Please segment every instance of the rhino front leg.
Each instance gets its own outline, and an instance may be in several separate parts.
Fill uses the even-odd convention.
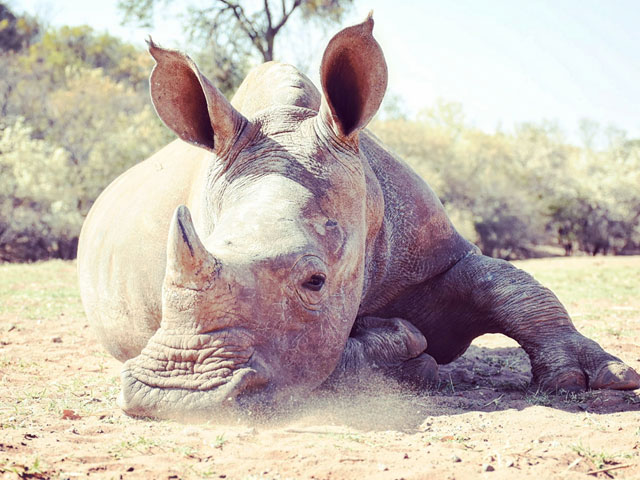
[[[447,328],[470,339],[484,333],[502,333],[516,340],[529,355],[532,367],[533,382],[546,389],[584,390],[588,389],[635,389],[640,387],[640,376],[618,358],[606,352],[594,341],[585,337],[576,330],[565,308],[551,291],[541,285],[530,275],[507,262],[472,253],[461,261],[439,279],[438,290],[449,296],[449,302],[458,315],[447,320]],[[438,354],[433,355],[440,361]]]
[[[423,334],[411,323],[401,318],[362,317],[357,319],[338,365],[324,385],[332,385],[347,382],[363,380],[373,373],[381,373],[413,387],[422,388],[435,384],[438,377],[438,367],[436,361],[429,355],[424,352],[427,347],[427,341]]]

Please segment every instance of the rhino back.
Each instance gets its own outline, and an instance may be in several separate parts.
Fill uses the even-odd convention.
[[[475,247],[458,233],[449,219],[440,200],[424,180],[420,177],[402,160],[389,151],[375,135],[367,131],[360,135],[360,148],[379,184],[384,198],[384,218],[380,229],[373,242],[368,246],[365,279],[365,289],[359,315],[374,315],[390,305],[406,288],[434,277],[450,268]]]
[[[267,62],[252,69],[238,89],[231,102],[234,107],[248,117],[254,116],[258,112],[277,105],[292,105],[319,111],[321,96],[318,90],[308,78],[297,69],[291,65],[275,62]]]
[[[136,356],[159,325],[161,317],[161,289],[165,271],[167,236],[172,213],[179,204],[194,206],[198,201],[193,187],[203,170],[207,153],[177,139],[149,158],[128,170],[110,184],[98,198],[87,216],[80,237],[78,253],[78,272],[83,303],[91,324],[103,344],[118,359],[123,360]]]

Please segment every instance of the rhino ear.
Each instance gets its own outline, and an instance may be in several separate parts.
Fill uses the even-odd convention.
[[[199,70],[191,58],[181,52],[160,48],[149,38],[148,42],[150,54],[157,62],[151,74],[150,81],[151,98],[157,113],[164,123],[183,140],[217,153],[223,153],[232,145],[236,137],[247,121],[228,101],[222,94]]]
[[[334,132],[348,140],[356,138],[359,131],[365,127],[376,113],[384,96],[387,84],[387,67],[382,50],[372,34],[374,23],[371,12],[363,23],[346,28],[334,36],[330,41],[324,53],[320,70],[321,82],[324,95],[320,112],[323,121],[328,122],[333,128]]]

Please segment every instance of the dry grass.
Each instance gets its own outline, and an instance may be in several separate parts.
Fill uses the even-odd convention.
[[[190,425],[128,418],[114,404],[119,387],[119,363],[107,355],[93,338],[84,317],[77,292],[74,263],[48,262],[30,265],[0,265],[0,478],[224,478],[228,479],[343,478],[521,478],[640,478],[640,392],[594,392],[554,395],[528,390],[528,359],[514,343],[501,336],[480,337],[460,360],[442,369],[440,390],[415,396],[386,383],[372,384],[369,391],[319,395],[295,411],[268,424],[229,419],[225,424]],[[640,368],[640,258],[583,258],[526,261],[518,264],[556,292],[572,314],[578,327],[636,368]]]

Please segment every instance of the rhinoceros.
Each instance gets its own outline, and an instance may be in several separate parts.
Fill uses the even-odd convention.
[[[163,418],[210,418],[225,411],[256,405],[277,405],[302,396],[324,384],[378,373],[423,388],[437,380],[438,365],[456,360],[480,334],[501,333],[515,339],[530,357],[533,381],[545,389],[634,389],[640,387],[640,375],[577,331],[564,307],[552,292],[508,262],[487,257],[456,231],[437,196],[418,175],[365,128],[381,105],[387,82],[387,69],[382,50],[372,35],[373,21],[370,15],[363,23],[343,29],[328,42],[320,68],[321,94],[307,77],[290,65],[268,62],[251,71],[229,103],[186,54],[149,42],[149,50],[156,63],[150,78],[151,97],[158,116],[180,138],[118,177],[98,198],[85,221],[79,241],[78,267],[81,296],[90,323],[105,348],[123,363],[119,406],[130,415]]]

